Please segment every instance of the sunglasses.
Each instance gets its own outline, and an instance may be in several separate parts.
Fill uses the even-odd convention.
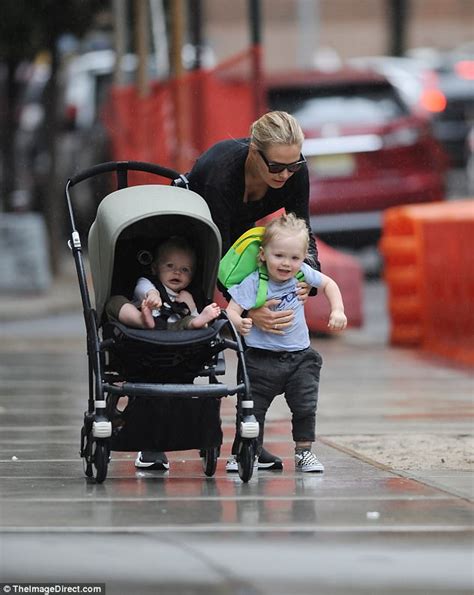
[[[288,164],[268,161],[265,155],[262,151],[258,150],[258,152],[262,158],[268,169],[269,173],[275,174],[283,172],[286,169],[292,173],[299,171],[306,162],[304,156],[300,153],[300,159],[297,161]]]

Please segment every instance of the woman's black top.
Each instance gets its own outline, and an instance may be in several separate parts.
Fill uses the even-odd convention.
[[[284,186],[277,189],[269,188],[262,199],[244,203],[245,183],[245,163],[249,149],[249,138],[220,141],[201,155],[187,176],[191,189],[203,197],[209,206],[212,218],[222,235],[222,250],[224,254],[241,234],[254,226],[256,221],[282,208],[305,220],[307,224],[310,239],[308,264],[314,268],[320,269],[316,244],[309,223],[309,180],[307,166],[305,165],[288,179]]]

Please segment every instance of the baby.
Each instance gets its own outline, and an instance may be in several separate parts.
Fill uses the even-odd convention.
[[[220,316],[220,307],[215,303],[208,304],[199,314],[192,294],[186,289],[192,281],[195,264],[195,255],[191,247],[184,238],[174,236],[160,244],[155,251],[151,267],[151,278],[143,277],[138,278],[132,303],[122,296],[113,296],[109,301],[106,308],[106,312],[110,319],[115,319],[130,327],[145,329],[155,329],[155,317],[162,315],[163,305],[160,293],[153,281],[156,277],[164,287],[171,301],[183,305],[184,315],[181,316],[173,311],[167,319],[167,328],[172,330],[197,329],[206,327],[208,323]]]

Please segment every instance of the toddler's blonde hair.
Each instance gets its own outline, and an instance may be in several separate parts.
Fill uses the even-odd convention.
[[[266,225],[264,234],[262,240],[262,248],[264,249],[269,243],[282,236],[288,237],[289,236],[300,236],[305,255],[307,253],[309,244],[308,228],[304,219],[296,217],[292,212],[287,214],[283,214],[279,217],[273,219]]]

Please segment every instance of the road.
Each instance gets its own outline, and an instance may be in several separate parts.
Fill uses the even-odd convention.
[[[324,357],[316,450],[327,469],[323,475],[296,474],[293,467],[288,411],[283,399],[271,406],[266,445],[284,458],[284,472],[257,472],[247,485],[223,468],[230,447],[234,417],[234,399],[223,399],[222,414],[225,435],[222,455],[214,478],[204,477],[197,451],[170,453],[171,469],[167,473],[135,471],[132,453],[113,453],[108,479],[101,486],[85,479],[78,453],[80,428],[88,394],[83,324],[79,313],[0,325],[2,339],[0,363],[1,451],[0,455],[2,548],[0,560],[2,581],[73,582],[105,582],[108,594],[213,595],[314,595],[471,594],[474,587],[472,560],[472,457],[471,453],[473,377],[468,370],[455,368],[418,351],[388,348],[383,284],[376,281],[365,286],[366,326],[332,338],[313,337],[313,344]],[[226,371],[232,378],[235,362],[229,356]]]

